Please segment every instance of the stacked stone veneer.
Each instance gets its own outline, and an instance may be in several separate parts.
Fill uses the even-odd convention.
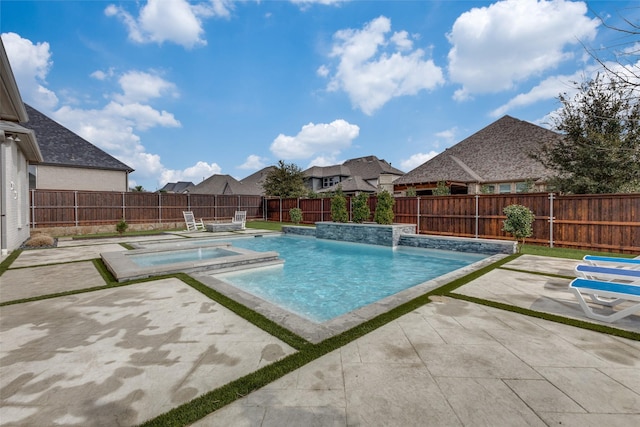
[[[406,224],[385,225],[323,222],[317,222],[316,227],[288,226],[283,226],[282,231],[286,234],[293,234],[335,240],[390,246],[405,246],[487,254],[511,254],[516,252],[517,246],[515,241],[439,236],[415,234],[416,225]]]
[[[462,252],[467,252],[487,254],[511,254],[517,252],[517,243],[514,241],[508,241],[487,239],[454,237],[426,235],[404,235],[400,237],[399,245],[423,248],[438,249]]]
[[[394,224],[390,225],[370,224],[340,223],[328,222],[316,222],[316,238],[353,242],[389,246],[397,246],[402,234],[414,234],[416,230],[416,225],[412,224]]]

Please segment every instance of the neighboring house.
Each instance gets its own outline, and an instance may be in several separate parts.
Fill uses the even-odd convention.
[[[260,195],[264,195],[265,191],[263,185],[265,180],[267,176],[271,171],[275,169],[275,166],[268,166],[256,172],[241,180],[240,181],[249,193],[250,194]]]
[[[530,123],[509,116],[505,116],[441,153],[397,180],[393,182],[395,194],[405,194],[408,188],[415,188],[418,195],[429,195],[436,188],[439,182],[445,182],[453,194],[506,193],[512,193],[528,191],[545,191],[546,183],[552,172],[530,156],[547,143],[553,144],[563,138],[560,134]]]
[[[332,191],[337,188],[337,185],[350,179],[349,183],[345,183],[341,186],[344,192],[347,185],[356,192],[364,191],[369,192],[376,192],[386,188],[381,184],[393,182],[396,179],[404,175],[404,172],[391,166],[391,164],[374,156],[366,156],[347,160],[343,164],[323,167],[317,166],[312,167],[304,171],[306,178],[306,184],[309,189],[315,192]]]
[[[255,186],[251,185],[246,185],[229,175],[221,175],[215,174],[193,187],[189,193],[196,194],[230,195],[257,195]]]
[[[167,183],[158,191],[168,193],[179,193],[177,194],[187,193],[191,192],[195,186],[192,182],[179,181],[175,183]]]
[[[62,190],[120,191],[125,192],[129,190],[128,175],[133,169],[53,120],[29,105],[25,105],[30,120],[22,126],[33,130],[37,136],[43,158],[40,162],[30,166],[31,182],[31,188],[41,189]]]
[[[29,118],[16,83],[3,43],[0,37],[0,193],[0,253],[3,257],[18,247],[30,237],[29,206],[29,175],[28,166],[30,162],[38,162],[43,160],[35,132],[18,124],[27,122]]]
[[[332,186],[318,191],[318,193],[331,193],[335,192],[340,187],[345,196],[353,196],[359,193],[378,193],[378,188],[372,185],[359,176],[352,176],[354,177],[349,177]]]

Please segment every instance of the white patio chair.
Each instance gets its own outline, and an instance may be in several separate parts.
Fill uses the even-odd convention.
[[[187,228],[187,231],[205,231],[206,227],[201,218],[198,222],[195,218],[194,214],[190,211],[183,211],[183,214]]]
[[[246,211],[236,211],[232,220],[232,223],[241,225],[241,229],[245,230],[246,216]]]

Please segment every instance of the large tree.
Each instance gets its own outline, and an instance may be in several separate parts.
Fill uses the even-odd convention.
[[[281,159],[277,166],[272,169],[267,175],[264,182],[263,187],[267,196],[276,196],[286,198],[294,198],[304,196],[308,191],[304,184],[304,175],[302,170],[295,164],[287,164]]]
[[[562,106],[552,120],[555,129],[565,136],[559,144],[545,146],[536,158],[549,168],[555,170],[556,174],[550,181],[551,186],[561,193],[587,194],[596,193],[640,192],[640,108],[637,90],[611,75],[598,75],[594,79],[578,84],[578,93],[573,96],[563,93],[558,97]]]

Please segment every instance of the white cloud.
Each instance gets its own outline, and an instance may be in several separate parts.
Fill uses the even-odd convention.
[[[431,59],[424,60],[425,52],[421,49],[412,49],[413,44],[406,31],[396,32],[388,40],[387,35],[391,30],[391,20],[382,16],[367,23],[361,30],[347,29],[334,33],[334,45],[330,56],[338,59],[336,70],[327,87],[329,91],[345,90],[353,105],[369,116],[394,97],[414,95],[423,90],[430,90],[444,83],[442,71]],[[317,70],[319,75],[328,75],[329,67],[325,65]]]
[[[177,90],[174,84],[165,80],[156,74],[138,71],[130,71],[123,74],[119,79],[119,83],[122,89],[123,93],[115,96],[114,99],[123,103],[134,102],[145,102],[155,98],[159,98],[167,96],[177,97]]]
[[[3,33],[1,36],[14,76],[19,87],[23,99],[28,99],[30,102],[49,107],[53,107],[58,103],[58,99],[55,93],[45,87],[46,83],[46,77],[53,63],[51,59],[51,55],[49,43],[45,42],[33,44],[30,40],[26,39],[15,33]]]
[[[453,141],[456,136],[458,131],[458,127],[453,127],[453,128],[442,131],[435,134],[438,138],[441,138],[446,140],[446,142],[453,142]]]
[[[400,169],[404,171],[410,171],[414,169],[423,164],[434,157],[438,154],[436,151],[431,151],[427,153],[417,153],[412,155],[409,159],[401,160],[400,165]]]
[[[211,0],[207,3],[202,2],[195,4],[191,4],[186,0],[148,0],[146,4],[141,7],[137,18],[121,7],[110,4],[104,11],[106,15],[118,17],[128,29],[129,38],[138,43],[157,43],[172,42],[187,48],[192,48],[199,45],[206,45],[206,41],[203,37],[202,19],[214,16],[228,18],[234,2],[227,0]]]
[[[315,166],[323,167],[326,166],[331,166],[344,163],[344,160],[337,160],[337,157],[333,156],[318,156],[310,161],[305,169]]]
[[[463,100],[476,93],[490,93],[511,89],[515,84],[554,68],[573,55],[566,47],[595,37],[599,21],[587,17],[587,6],[581,2],[521,0],[504,0],[486,7],[474,8],[462,14],[455,22],[451,31],[447,36],[452,47],[448,55],[450,80],[463,86],[455,93],[454,98]]]
[[[220,174],[222,170],[218,164],[214,163],[210,163],[199,161],[195,165],[182,170],[176,170],[164,169],[161,174],[160,182],[160,186],[164,186],[167,182],[189,181],[197,184],[214,174]]]
[[[295,4],[304,9],[314,4],[329,5],[337,5],[346,1],[348,0],[290,0],[291,3]]]
[[[350,147],[352,140],[356,138],[359,134],[359,127],[349,123],[342,119],[338,119],[328,124],[317,124],[311,123],[304,125],[299,133],[295,136],[289,136],[281,134],[275,139],[271,145],[270,149],[278,158],[286,160],[297,159],[304,159],[309,158],[319,153],[326,153],[333,156],[342,150]]]
[[[266,167],[266,163],[267,159],[261,157],[256,155],[249,155],[246,160],[242,165],[238,166],[239,169],[250,170],[258,170]]]

